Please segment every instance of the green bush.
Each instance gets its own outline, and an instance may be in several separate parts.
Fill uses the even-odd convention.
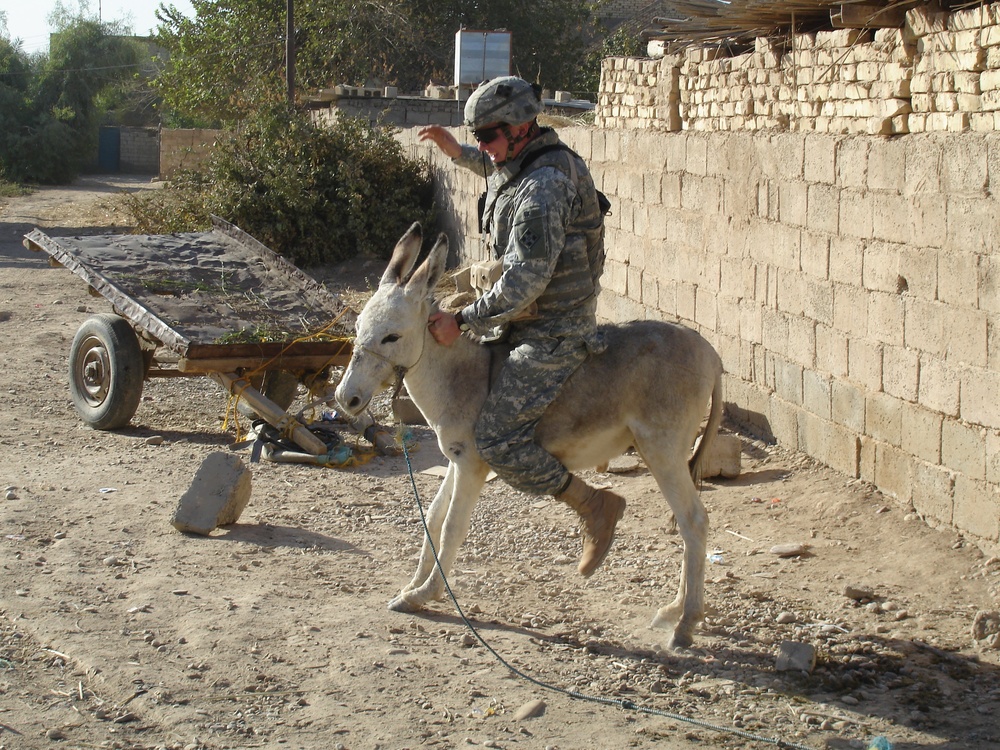
[[[307,267],[363,255],[386,257],[411,222],[421,221],[430,231],[433,213],[433,186],[427,164],[407,158],[389,129],[346,118],[329,127],[316,127],[306,115],[276,106],[249,119],[235,132],[220,141],[200,170],[181,172],[162,190],[125,197],[126,209],[131,213],[135,230],[141,233],[164,233],[207,228],[212,213],[232,222],[296,264]]]

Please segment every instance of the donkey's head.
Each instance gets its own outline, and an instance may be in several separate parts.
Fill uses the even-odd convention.
[[[444,271],[448,252],[447,238],[441,234],[425,260],[416,270],[412,270],[421,249],[422,233],[420,223],[414,223],[398,242],[379,286],[358,317],[353,352],[349,365],[336,391],[336,398],[341,408],[350,415],[356,415],[367,406],[374,394],[388,387],[419,361],[430,336],[427,326],[432,304],[432,295]]]

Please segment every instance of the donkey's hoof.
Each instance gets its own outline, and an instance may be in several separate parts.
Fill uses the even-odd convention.
[[[686,650],[691,648],[693,644],[693,639],[692,635],[685,633],[675,633],[669,640],[666,647],[671,650]]]
[[[403,613],[414,613],[421,610],[423,606],[410,601],[404,594],[400,594],[389,602],[387,606],[388,610]]]

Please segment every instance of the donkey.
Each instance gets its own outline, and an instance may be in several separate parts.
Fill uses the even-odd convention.
[[[694,331],[674,324],[652,320],[604,327],[608,347],[603,353],[591,355],[564,385],[536,428],[536,439],[571,471],[602,465],[634,446],[643,458],[673,512],[684,544],[679,590],[673,603],[658,610],[651,626],[671,630],[670,647],[686,647],[692,644],[694,627],[703,618],[707,515],[696,488],[702,459],[710,447],[722,417],[721,360],[710,344]],[[336,401],[349,416],[362,413],[374,395],[400,379],[437,436],[439,447],[449,461],[447,474],[426,515],[430,538],[425,538],[414,577],[389,604],[389,610],[414,613],[445,594],[442,574],[447,575],[468,533],[470,518],[490,468],[477,453],[473,428],[489,387],[491,359],[489,348],[462,336],[450,348],[437,343],[427,328],[428,317],[438,309],[432,294],[445,271],[448,241],[442,233],[423,263],[413,270],[421,248],[422,230],[416,222],[399,240],[378,287],[358,317],[352,358],[335,392]],[[702,437],[691,452],[707,410],[708,418]],[[437,552],[441,573],[436,569],[431,542]]]

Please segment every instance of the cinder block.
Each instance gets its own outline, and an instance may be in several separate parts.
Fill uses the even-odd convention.
[[[920,379],[918,393],[919,404],[931,410],[939,412],[948,417],[958,417],[959,413],[961,374],[957,367],[927,354],[922,354],[920,361]]]
[[[904,346],[939,357],[945,356],[947,349],[946,329],[947,309],[945,305],[907,297],[904,302]]]
[[[808,411],[824,419],[831,419],[831,392],[832,382],[830,378],[813,369],[805,369],[803,373],[803,407]]]
[[[742,442],[738,436],[726,434],[718,434],[712,444],[701,466],[701,478],[711,478],[720,476],[729,479],[738,477],[741,471],[741,460]]]
[[[1000,538],[1000,496],[996,487],[981,481],[977,481],[958,474],[955,480],[954,493],[954,510],[952,522],[959,527],[985,539],[995,542]]]
[[[883,364],[882,357],[882,346],[862,339],[849,338],[848,345],[848,375],[850,379],[862,385],[866,390],[876,393],[882,391]]]
[[[945,468],[917,460],[913,465],[914,484],[911,502],[914,508],[918,513],[942,523],[950,524],[953,518],[954,504],[955,474]]]
[[[902,422],[901,413],[902,402],[898,399],[883,393],[870,393],[866,395],[865,420],[865,433],[876,439],[897,447],[901,446],[901,426]]]
[[[860,238],[846,237],[840,236],[831,238],[830,251],[830,279],[847,285],[860,286],[862,282],[864,243]]]
[[[814,184],[809,186],[808,193],[807,225],[812,231],[825,232],[835,235],[839,232],[840,212],[840,188],[830,185]]]
[[[902,344],[904,333],[903,325],[904,317],[904,306],[900,295],[895,292],[881,291],[874,291],[869,294],[868,315],[868,326],[869,336],[876,341],[891,345]]]
[[[1000,372],[978,368],[969,368],[961,371],[960,379],[961,387],[961,418],[970,423],[993,429],[1000,429]]]
[[[870,194],[855,190],[841,190],[838,208],[840,213],[838,223],[841,233],[846,236],[867,240],[871,238],[873,231],[873,205]]]
[[[933,464],[941,464],[941,442],[942,426],[944,419],[941,414],[927,409],[915,404],[903,402],[901,410],[902,426],[902,442],[901,447],[918,458]]]
[[[815,330],[816,340],[816,365],[819,370],[838,378],[846,376],[848,372],[848,337],[845,333],[827,325],[817,325]]]
[[[949,362],[968,365],[974,368],[987,367],[989,358],[988,342],[989,334],[989,316],[982,311],[966,308],[948,307],[946,329],[952,333],[947,340],[947,358]],[[1000,403],[1000,397],[994,391],[994,403]]]
[[[910,233],[909,201],[904,196],[892,193],[871,193],[873,225],[873,234],[875,238],[891,242],[904,243],[909,239]]]
[[[877,440],[872,440],[875,444],[875,484],[883,491],[893,495],[902,503],[909,503],[912,497],[913,481],[913,473],[915,461],[911,456],[900,449]]]
[[[861,434],[865,432],[865,395],[864,391],[849,383],[841,380],[833,380],[831,388],[831,414],[833,422],[840,424],[856,433]]]
[[[249,501],[251,494],[251,473],[237,454],[214,452],[207,456],[196,473],[191,485],[180,499],[171,522],[178,531],[207,535],[217,527],[236,523]]]
[[[914,403],[918,397],[919,373],[919,355],[915,350],[887,344],[883,349],[883,388],[887,394]],[[899,341],[902,338],[900,329]]]
[[[950,419],[944,421],[942,427],[942,464],[950,469],[963,474],[972,479],[985,480],[986,455],[985,451],[986,433],[982,428]]]
[[[794,181],[779,184],[779,219],[784,224],[802,227],[806,226],[808,213],[808,185],[804,182]]]

